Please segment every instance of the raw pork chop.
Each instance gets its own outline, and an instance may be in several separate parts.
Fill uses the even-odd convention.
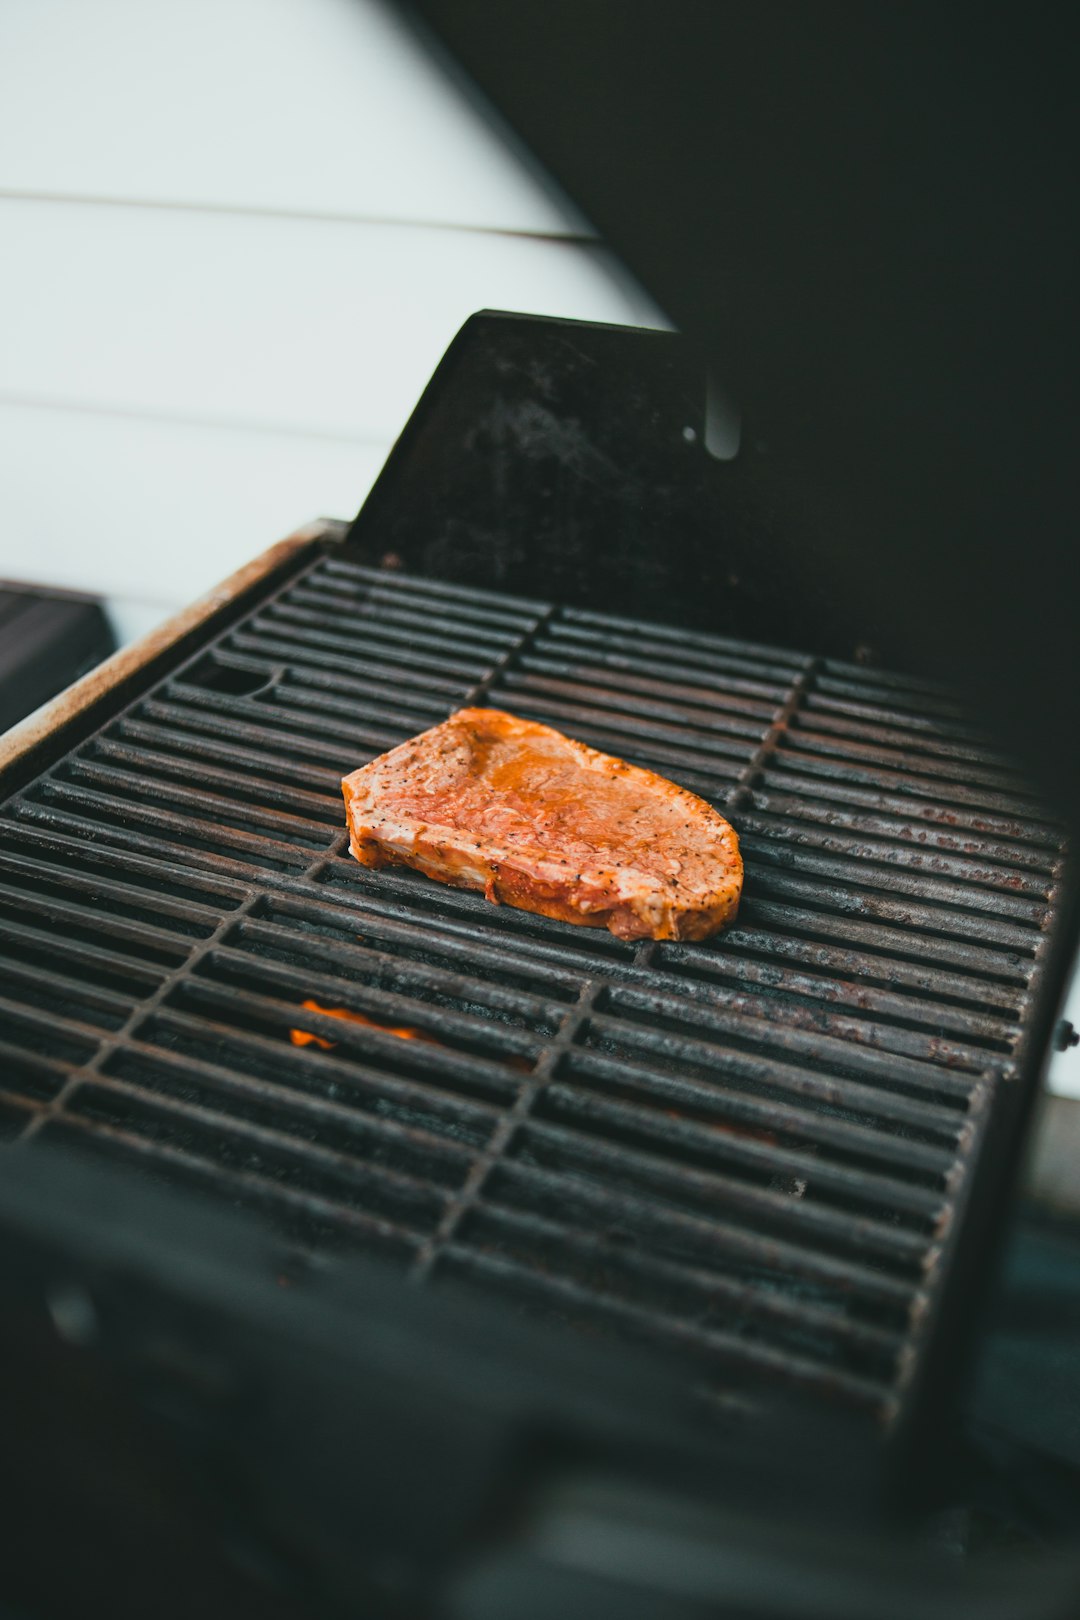
[[[405,865],[449,884],[483,891],[488,899],[573,923],[607,927],[621,939],[704,939],[735,917],[742,885],[742,866],[737,837],[731,826],[702,799],[653,773],[587,747],[553,729],[494,709],[468,708],[383,755],[342,780],[353,854],[364,866]]]

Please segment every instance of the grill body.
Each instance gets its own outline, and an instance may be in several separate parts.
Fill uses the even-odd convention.
[[[411,1280],[566,1323],[600,1348],[631,1340],[651,1348],[727,1427],[789,1395],[851,1434],[888,1437],[887,1455],[921,1454],[946,1413],[1057,1005],[1071,925],[1066,840],[1028,784],[942,688],[839,656],[828,616],[806,615],[807,652],[792,650],[798,591],[789,579],[777,607],[780,645],[759,637],[771,564],[767,545],[716,606],[726,567],[703,548],[710,523],[735,521],[749,495],[692,510],[696,474],[682,480],[694,390],[684,360],[658,336],[511,320],[507,396],[499,395],[490,322],[481,323],[482,355],[459,338],[355,525],[283,557],[269,586],[81,716],[0,782],[0,1133],[29,1159],[57,1146],[105,1163],[116,1186],[142,1175],[251,1212],[275,1238],[269,1264],[285,1286],[331,1262],[371,1255]],[[720,807],[740,833],[748,878],[738,924],[707,944],[640,943],[527,915],[404,872],[365,870],[348,856],[339,777],[468,702],[500,705],[669,776]],[[447,442],[487,387],[488,433]],[[612,373],[597,361],[624,340],[619,409],[607,412]],[[488,469],[503,491],[508,528],[494,544]],[[448,512],[438,534],[426,486],[441,468]],[[650,354],[637,395],[623,385],[643,342]]]

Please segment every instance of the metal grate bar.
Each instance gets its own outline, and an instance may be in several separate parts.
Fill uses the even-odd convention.
[[[266,784],[281,779],[287,784],[323,793],[340,790],[338,773],[331,767],[306,764],[278,753],[243,745],[236,740],[225,742],[200,733],[192,734],[176,726],[124,720],[117,726],[117,733],[124,743],[144,744],[161,755],[228,764],[235,771],[250,772]]]
[[[895,863],[884,863],[877,853],[850,851],[842,855],[816,852],[809,840],[790,841],[784,832],[753,824],[753,818],[743,841],[744,849],[757,859],[780,868],[797,866],[801,872],[861,888],[875,886],[875,880],[888,882],[892,892],[950,907],[950,914],[985,911],[994,916],[1015,919],[1038,926],[1045,913],[1045,891],[1033,900],[996,886],[987,891],[974,878],[965,883],[950,881],[946,876],[903,869]],[[891,865],[888,875],[875,871],[875,865]],[[801,844],[797,853],[789,847],[793,841]],[[1003,932],[997,937],[1018,938]],[[768,836],[754,836],[763,832]]]
[[[804,721],[797,726],[789,740],[789,747],[793,750],[826,759],[859,764],[869,762],[929,779],[938,779],[946,792],[955,785],[990,789],[997,793],[1014,793],[1018,798],[1024,795],[1023,783],[1009,771],[998,768],[982,768],[970,762],[971,751],[944,744],[932,752],[925,743],[920,748],[887,746],[883,740],[860,741],[849,735],[819,733],[809,728]]]
[[[135,991],[153,984],[156,979],[155,970],[139,957],[103,948],[98,940],[89,945],[68,936],[65,951],[65,968],[75,977],[109,986],[119,986]],[[55,972],[55,935],[49,929],[22,926],[5,917],[0,924],[0,949],[11,952],[13,958],[25,964],[37,964],[36,970]]]
[[[452,1242],[465,1217],[475,1206],[494,1167],[507,1153],[520,1125],[527,1117],[543,1087],[555,1071],[562,1053],[572,1045],[579,1027],[587,1016],[598,987],[591,981],[585,980],[574,1007],[567,1011],[558,1029],[555,1041],[543,1052],[529,1080],[522,1085],[512,1107],[503,1114],[486,1151],[477,1161],[458,1198],[450,1206],[436,1231],[417,1256],[412,1273],[415,1280],[422,1280],[430,1274]]]
[[[726,933],[723,953],[710,945],[648,944],[631,958],[607,934],[570,937],[555,924],[548,939],[540,922],[516,915],[500,917],[497,929],[488,925],[489,909],[471,896],[447,890],[417,896],[413,881],[385,872],[365,881],[362,869],[345,870],[331,903],[322,891],[294,904],[286,895],[269,902],[274,915],[302,919],[305,925],[354,933],[395,920],[408,938],[418,929],[445,939],[449,949],[458,943],[521,962],[523,970],[538,961],[584,975],[601,967],[606,974],[633,982],[656,984],[656,970],[672,966],[677,974],[662,981],[670,993],[726,1000],[722,981],[766,987],[770,995],[739,1003],[757,1016],[799,1017],[799,1004],[815,1001],[871,1013],[879,1044],[889,1045],[892,1025],[927,1025],[939,1032],[947,1030],[996,1049],[1006,1047],[1015,1035],[1016,1023],[980,1010],[991,1004],[1004,1010],[1016,1005],[1016,995],[980,979],[834,946],[738,925]],[[329,885],[339,874],[322,872],[319,880]],[[875,980],[887,980],[890,989],[874,989]]]
[[[891,872],[879,874],[861,868],[857,880],[845,882],[826,862],[799,857],[800,875],[792,875],[793,861],[786,855],[778,860],[767,845],[756,844],[753,851],[761,862],[755,873],[754,895],[799,902],[848,918],[865,918],[919,931],[920,946],[925,940],[927,955],[948,952],[957,963],[994,960],[964,947],[968,940],[1005,948],[1013,954],[1033,951],[1044,908],[1039,908],[1016,924],[959,908],[946,894],[936,905],[921,894],[917,903],[887,897],[883,891],[887,883],[890,895],[899,887]]]
[[[297,1189],[277,1178],[239,1164],[228,1166],[229,1198],[240,1198],[252,1208],[266,1215],[288,1240],[331,1250],[346,1245],[405,1259],[415,1250],[418,1234],[391,1219],[344,1205],[338,1198]],[[167,1143],[151,1141],[135,1130],[124,1131],[103,1122],[66,1113],[48,1124],[46,1140],[106,1157],[122,1169],[172,1179],[219,1197],[222,1193],[222,1166],[219,1158]]]
[[[102,885],[100,878],[68,869],[62,881],[54,867],[44,860],[11,855],[0,858],[0,889],[14,904],[21,895],[33,896],[35,903],[44,908],[51,903],[64,904],[71,895],[81,909],[100,904]],[[178,901],[169,896],[164,885],[155,893],[149,886],[111,879],[108,884],[108,909],[110,914],[138,920],[148,916],[156,917],[166,929],[171,926],[183,933],[196,933],[214,926],[218,908],[195,898]]]
[[[747,760],[732,791],[727,798],[725,808],[734,813],[750,800],[754,788],[784,736],[792,726],[800,709],[812,687],[818,666],[817,661],[807,661],[795,677],[783,703],[774,716],[769,728]]]
[[[875,956],[883,974],[891,971],[893,958],[904,964],[909,958],[923,967],[929,962],[939,962],[973,977],[983,974],[988,981],[1025,984],[1032,964],[1024,952],[973,945],[922,927],[908,932],[903,926],[909,919],[919,924],[926,919],[932,928],[938,919],[924,913],[912,919],[910,908],[890,908],[889,914],[899,926],[885,926],[863,919],[878,914],[870,906],[846,905],[833,904],[831,912],[814,904],[822,897],[819,889],[757,882],[753,898],[739,915],[753,926],[761,925],[790,930],[794,938],[806,937],[814,943],[835,940],[862,946],[872,975]],[[995,985],[988,982],[984,993],[988,1000],[995,994]],[[757,897],[763,892],[778,894],[779,902]],[[808,901],[806,905],[789,904],[788,899]]]
[[[853,1308],[887,1308],[903,1315],[913,1307],[927,1248],[920,1236],[865,1215],[845,1220],[834,1211],[776,1187],[756,1185],[701,1168],[687,1156],[671,1159],[639,1147],[629,1147],[535,1119],[522,1130],[514,1156],[491,1175],[491,1192],[502,1202],[612,1233],[615,1239],[634,1237],[667,1253],[690,1255],[699,1263],[715,1266],[720,1255],[767,1278],[775,1273],[778,1256],[793,1275],[840,1292]]]
[[[445,1269],[449,1275],[493,1285],[501,1296],[548,1300],[560,1314],[569,1311],[606,1321],[631,1336],[672,1349],[704,1371],[755,1376],[759,1383],[766,1378],[832,1398],[881,1416],[890,1416],[895,1402],[887,1383],[854,1376],[830,1362],[779,1350],[770,1345],[718,1329],[706,1329],[667,1314],[651,1300],[647,1306],[619,1299],[597,1289],[595,1284],[518,1263],[485,1247],[460,1246],[450,1249]]]
[[[683,1318],[682,1332],[709,1336],[709,1329],[701,1326],[702,1321],[736,1317],[743,1325],[753,1323],[757,1342],[742,1349],[747,1362],[757,1362],[760,1347],[803,1346],[809,1337],[823,1341],[866,1374],[886,1382],[894,1376],[903,1341],[903,1332],[861,1321],[844,1311],[731,1276],[718,1278],[714,1271],[623,1247],[613,1253],[603,1238],[554,1220],[541,1220],[488,1201],[482,1210],[469,1215],[470,1234],[490,1248],[497,1248],[504,1260],[514,1256],[525,1262],[557,1255],[561,1269],[582,1279],[615,1303],[640,1301],[652,1306],[662,1296],[673,1319]],[[451,1243],[450,1254],[460,1264],[468,1249]]]
[[[555,608],[545,608],[520,628],[518,633],[498,656],[485,674],[468,692],[462,702],[461,707],[480,706],[485,704],[493,689],[501,679],[508,678],[517,660],[527,654],[541,630],[553,621]]]
[[[202,798],[207,791],[228,796],[231,805],[246,805],[255,808],[267,803],[278,805],[308,824],[336,827],[340,820],[338,802],[340,791],[337,783],[327,784],[322,791],[272,782],[253,773],[217,768],[203,760],[196,762],[177,758],[153,748],[140,748],[103,738],[94,745],[93,758],[106,761],[143,779],[148,775],[155,780],[197,784]]]
[[[161,1091],[181,1105],[191,1099],[207,1098],[206,1107],[221,1106],[225,1098],[247,1117],[275,1119],[296,1113],[327,1129],[339,1127],[347,1138],[369,1137],[383,1146],[398,1143],[435,1165],[441,1157],[451,1163],[473,1146],[482,1146],[490,1138],[497,1112],[493,1105],[452,1100],[419,1083],[366,1071],[364,1087],[356,1089],[357,1071],[340,1064],[337,1072],[346,1085],[347,1103],[310,1086],[308,1066],[297,1052],[294,1063],[283,1062],[280,1049],[269,1050],[265,1073],[253,1074],[220,1061],[227,1043],[216,1044],[218,1061],[210,1061],[132,1040],[102,1063],[102,1072],[130,1082],[149,1096]],[[404,1098],[417,1119],[407,1123],[379,1111],[390,1098]],[[188,1020],[185,1025],[197,1038],[203,1031],[197,1021]],[[164,1027],[183,1030],[186,1021],[179,1019]],[[234,1042],[231,1050],[243,1053],[243,1043]]]
[[[477,1111],[506,1101],[516,1094],[519,1075],[500,1058],[492,1059],[472,1052],[466,1055],[447,1047],[403,1052],[378,1039],[348,1041],[345,1031],[333,1030],[332,1051],[319,1050],[316,1068],[309,1052],[299,1052],[281,1039],[281,1025],[269,1031],[235,1026],[172,1005],[146,1021],[129,1044],[136,1052],[145,1046],[213,1065],[227,1057],[239,1071],[266,1075],[283,1071],[291,1084],[303,1085],[306,1080],[329,1095],[353,1098],[352,1107],[400,1107],[400,1118],[436,1117],[448,1123],[466,1140],[476,1128]]]
[[[785,689],[782,684],[754,685],[754,695],[743,695],[743,682],[715,677],[660,678],[645,662],[633,667],[625,657],[584,655],[576,661],[553,656],[549,645],[545,645],[542,655],[535,650],[519,659],[522,684],[537,692],[549,691],[594,703],[603,700],[615,706],[631,706],[636,695],[659,698],[667,707],[677,706],[698,717],[703,710],[711,714],[714,724],[722,728],[725,722],[745,718],[770,720]],[[606,686],[608,676],[618,684]]]
[[[864,849],[887,848],[890,859],[899,859],[902,854],[928,863],[937,861],[940,851],[942,871],[966,870],[970,864],[971,837],[960,830],[931,825],[921,828],[917,843],[912,840],[911,827],[899,815],[865,812],[821,801],[768,791],[759,787],[753,796],[757,813],[750,824],[761,818],[763,832],[791,829],[791,833],[843,838],[838,846],[859,856]],[[984,834],[979,840],[979,866],[973,869],[991,882],[1019,879],[1021,885],[1039,885],[1039,892],[1044,892],[1054,863],[1049,853],[1013,843],[992,840]],[[865,837],[888,841],[881,845],[864,843]]]
[[[664,687],[661,683],[622,678],[618,692],[598,693],[595,688],[566,680],[558,680],[533,674],[510,671],[503,676],[503,685],[514,692],[532,693],[588,708],[600,706],[602,711],[622,712],[659,721],[678,728],[678,736],[684,736],[688,727],[705,737],[727,734],[737,738],[756,737],[761,729],[757,721],[770,718],[773,711],[769,705],[759,702],[741,704],[731,710],[709,701],[706,694],[688,692],[677,687]],[[530,659],[525,655],[516,661],[528,667]]]
[[[1052,830],[1036,822],[1011,820],[991,814],[980,804],[974,808],[965,808],[954,803],[924,802],[890,793],[869,790],[843,778],[827,779],[805,776],[773,767],[766,775],[765,786],[795,797],[796,804],[806,800],[831,806],[852,806],[885,812],[899,818],[909,837],[915,838],[928,826],[956,830],[957,836],[974,835],[965,840],[982,850],[983,837],[1009,839],[1027,847],[1052,867],[1061,845]]]
[[[888,864],[902,871],[925,875],[926,892],[933,897],[949,899],[958,895],[958,904],[982,905],[981,897],[958,888],[960,883],[994,890],[989,902],[994,908],[1013,897],[1032,897],[1045,904],[1049,880],[1047,874],[1029,874],[1017,865],[990,866],[984,859],[978,863],[962,856],[935,853],[900,842],[892,844],[879,840],[851,837],[835,830],[823,830],[802,820],[775,815],[747,814],[742,817],[744,833],[766,844],[773,842],[797,845],[802,850],[817,850],[840,861],[863,863]],[[1038,921],[1038,913],[1021,903],[1014,914]],[[952,890],[944,888],[944,882],[952,882]],[[1003,860],[1009,852],[1001,851]]]
[[[649,1024],[648,1039],[662,1049],[670,1045],[666,1034],[711,1040],[724,1037],[725,1045],[796,1059],[807,1069],[819,1068],[921,1098],[959,1101],[966,1095],[967,1081],[951,1070],[985,1068],[986,1054],[945,1042],[931,1043],[919,1038],[916,1057],[858,1039],[868,1026],[829,1020],[823,1015],[804,1022],[792,1017],[789,1010],[753,1002],[743,1006],[721,993],[692,999],[661,989],[613,985],[605,996],[603,1011],[616,1017],[596,1017],[590,1029],[617,1039],[616,1030],[629,1021]],[[934,1110],[920,1104],[920,1118],[933,1117]],[[639,1033],[635,1039],[639,1045],[647,1036]]]
[[[777,764],[796,772],[819,775],[823,783],[875,787],[891,792],[932,799],[939,803],[975,807],[982,813],[990,812],[1039,825],[1036,805],[1023,798],[959,779],[937,778],[921,768],[905,772],[879,767],[870,762],[877,756],[871,751],[864,757],[851,757],[808,750],[790,744],[777,752]]]
[[[899,745],[939,752],[943,746],[965,748],[968,758],[986,763],[997,759],[1007,770],[1011,764],[1004,757],[992,754],[977,730],[970,726],[919,713],[904,712],[878,703],[830,697],[821,689],[809,695],[805,708],[807,723],[814,730],[836,732],[894,741]],[[828,684],[824,677],[818,686]]]
[[[192,693],[190,706],[183,706],[174,700],[167,702],[150,701],[140,711],[140,717],[163,723],[186,733],[194,745],[204,736],[243,746],[256,745],[272,752],[278,760],[313,761],[333,770],[332,760],[340,760],[343,741],[352,746],[357,734],[374,749],[380,747],[386,733],[368,735],[362,728],[348,727],[345,738],[337,737],[338,728],[321,726],[317,738],[295,729],[299,717],[282,712],[280,726],[270,725],[273,715],[251,703],[247,711],[231,712],[228,706],[216,703],[205,693]],[[323,733],[328,730],[331,734],[324,739]]]
[[[1005,1050],[1015,1037],[1016,1023],[986,1012],[973,1012],[945,1000],[987,1003],[985,982],[895,963],[881,964],[866,954],[819,945],[813,948],[792,941],[787,949],[778,948],[770,933],[740,927],[729,936],[730,949],[721,957],[691,945],[665,944],[656,959],[658,966],[676,969],[682,993],[690,993],[698,984],[708,995],[738,995],[737,1005],[759,1016],[779,1015],[797,1021],[810,1015],[827,1029],[832,1019],[821,1003],[840,1014],[864,1015],[877,1033],[878,1043],[887,1047],[903,1030],[929,1028],[939,1034],[963,1036],[969,1043]],[[756,986],[765,994],[750,998],[741,987]],[[890,988],[876,988],[874,980],[887,975]],[[832,973],[811,971],[817,965]],[[725,993],[725,982],[736,987]]]
[[[943,1182],[951,1164],[947,1143],[962,1133],[962,1121],[957,1121],[952,1132],[944,1131],[945,1141],[928,1142],[903,1133],[903,1124],[882,1130],[881,1121],[829,1101],[830,1084],[827,1080],[806,1099],[803,1089],[785,1097],[780,1086],[763,1084],[755,1089],[741,1086],[724,1061],[724,1054],[709,1048],[714,1067],[703,1065],[697,1076],[675,1062],[666,1076],[649,1063],[647,1052],[637,1063],[623,1051],[616,1057],[606,1057],[589,1051],[575,1052],[568,1066],[568,1077],[579,1079],[594,1092],[618,1089],[658,1100],[666,1098],[675,1111],[699,1109],[716,1120],[712,1140],[713,1151],[719,1131],[743,1129],[794,1139],[807,1148],[827,1149],[914,1177],[936,1176]],[[653,1127],[658,1142],[672,1134],[659,1120]]]

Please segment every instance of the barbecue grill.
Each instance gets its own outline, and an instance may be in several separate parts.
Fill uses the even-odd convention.
[[[691,454],[711,477],[686,344],[676,336],[485,314],[457,338],[356,523],[316,525],[155,644],[132,671],[99,674],[9,746],[0,840],[2,1123],[24,1177],[59,1154],[102,1161],[110,1184],[136,1199],[139,1179],[180,1184],[194,1208],[235,1205],[273,1236],[243,1286],[287,1287],[371,1256],[466,1307],[469,1294],[571,1327],[600,1359],[630,1341],[645,1348],[729,1446],[781,1410],[850,1437],[863,1487],[875,1496],[928,1467],[928,1446],[946,1436],[990,1245],[1058,1000],[1068,938],[1064,833],[1025,779],[939,686],[852,661],[596,608],[581,526],[613,535],[631,466],[669,455],[683,476],[651,481],[686,522]],[[504,706],[673,777],[729,814],[741,837],[748,877],[738,923],[708,943],[640,943],[539,918],[403,872],[365,870],[348,855],[339,777],[466,703]],[[488,485],[476,465],[503,480],[506,511],[549,512],[535,546],[513,518],[486,548]],[[54,1315],[79,1343],[90,1294],[69,1258]],[[606,573],[609,605],[634,606],[643,574],[632,556]],[[447,503],[438,526],[409,502],[435,480]],[[680,614],[680,551],[662,604]],[[536,392],[545,398],[546,437],[537,441]]]
[[[179,1615],[596,1616],[1064,1616],[1075,1612],[1076,1568],[955,1561],[949,1513],[972,1482],[959,1402],[1075,935],[1075,754],[1058,745],[1076,711],[1061,584],[1063,435],[1073,388],[1060,345],[1057,58],[1036,95],[990,96],[986,74],[1022,60],[994,23],[972,62],[969,30],[912,11],[846,21],[830,44],[798,10],[669,7],[650,47],[609,8],[442,6],[411,6],[469,68],[685,329],[687,337],[487,312],[470,320],[446,354],[354,523],[320,522],[273,549],[136,649],[125,649],[0,744],[0,1269],[8,1411],[3,1591],[29,1615],[70,1612],[111,1569],[111,1613]],[[464,705],[496,704],[659,772],[709,799],[740,832],[747,883],[738,922],[709,943],[625,943],[349,857],[339,777]],[[725,382],[727,361],[746,416],[735,460]]]

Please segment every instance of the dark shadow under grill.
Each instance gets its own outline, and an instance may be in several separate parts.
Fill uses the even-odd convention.
[[[468,1283],[594,1330],[607,1328],[672,1349],[715,1389],[781,1378],[888,1416],[899,1408],[940,1283],[955,1212],[979,1151],[994,1095],[1015,1080],[1025,1053],[1063,854],[1062,839],[1009,763],[994,756],[946,694],[919,682],[763,647],[392,575],[324,556],[5,804],[0,859],[0,1135],[66,1143],[263,1211],[300,1248],[383,1252],[420,1277]],[[742,837],[748,884],[737,926],[708,944],[622,944],[606,934],[549,922],[407,874],[362,870],[346,853],[339,777],[468,701],[501,705],[675,778],[726,811]]]

